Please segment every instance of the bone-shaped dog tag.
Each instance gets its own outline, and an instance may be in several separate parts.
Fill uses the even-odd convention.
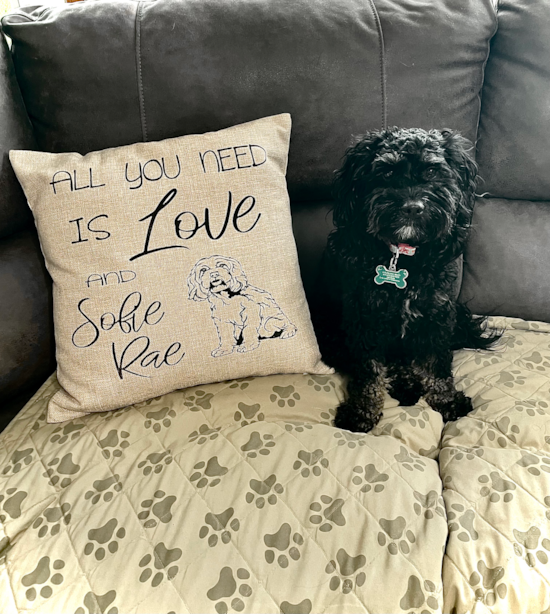
[[[407,286],[406,280],[408,273],[407,269],[402,269],[395,271],[389,270],[383,265],[378,265],[376,268],[377,275],[375,276],[374,281],[378,286],[387,283],[394,284],[399,289],[403,289]]]

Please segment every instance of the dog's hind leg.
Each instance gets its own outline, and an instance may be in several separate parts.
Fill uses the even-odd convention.
[[[388,367],[388,376],[389,382],[388,391],[391,396],[398,401],[401,406],[411,406],[416,404],[422,395],[423,389],[422,383],[414,372],[410,365],[401,365],[393,364]]]
[[[347,391],[348,395],[346,400],[338,407],[334,423],[337,427],[356,432],[369,432],[380,420],[384,404],[385,376],[383,365],[372,359],[360,372],[355,374],[348,379]]]
[[[462,392],[457,390],[455,386],[452,371],[452,353],[448,352],[430,358],[420,363],[413,363],[413,369],[422,383],[424,396],[428,404],[435,410],[441,413],[445,422],[455,420],[467,414],[473,410],[471,399]]]

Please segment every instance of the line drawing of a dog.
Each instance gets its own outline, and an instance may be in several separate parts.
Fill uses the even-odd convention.
[[[187,279],[190,300],[199,301],[209,301],[212,319],[216,328],[220,345],[210,353],[214,358],[230,354],[236,349],[240,353],[252,351],[258,348],[262,339],[275,338],[288,339],[296,335],[297,329],[283,312],[269,292],[249,284],[246,275],[240,262],[228,256],[215,255],[197,260]]]

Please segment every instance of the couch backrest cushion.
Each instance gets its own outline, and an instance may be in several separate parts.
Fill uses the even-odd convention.
[[[550,34],[550,8],[547,0],[500,0],[498,16],[498,30],[492,42],[490,56],[486,67],[482,101],[477,158],[480,166],[480,173],[485,181],[480,187],[480,191],[499,198],[538,200],[550,200]]]
[[[328,198],[333,174],[352,135],[382,126],[382,50],[376,16],[378,10],[384,39],[388,124],[431,128],[452,127],[474,140],[479,116],[479,93],[490,40],[495,28],[495,15],[489,0],[440,0],[436,3],[400,0],[169,0],[146,2],[101,0],[54,8],[34,7],[3,19],[4,30],[13,40],[14,61],[25,100],[41,148],[52,152],[77,151],[82,154],[112,146],[215,130],[268,115],[289,112],[294,120],[288,172],[289,191],[295,200]]]

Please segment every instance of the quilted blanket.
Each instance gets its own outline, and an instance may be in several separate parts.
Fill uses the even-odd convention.
[[[238,380],[181,390],[131,407],[55,425],[45,424],[45,407],[59,386],[53,375],[0,437],[0,613],[79,613],[314,612],[542,612],[550,607],[550,326],[500,318],[495,325],[507,328],[504,345],[493,353],[457,352],[455,364],[458,384],[474,398],[475,412],[443,430],[442,420],[423,402],[404,409],[388,396],[382,421],[371,434],[354,434],[332,427],[333,412],[343,395],[345,383],[339,376],[288,375]]]

